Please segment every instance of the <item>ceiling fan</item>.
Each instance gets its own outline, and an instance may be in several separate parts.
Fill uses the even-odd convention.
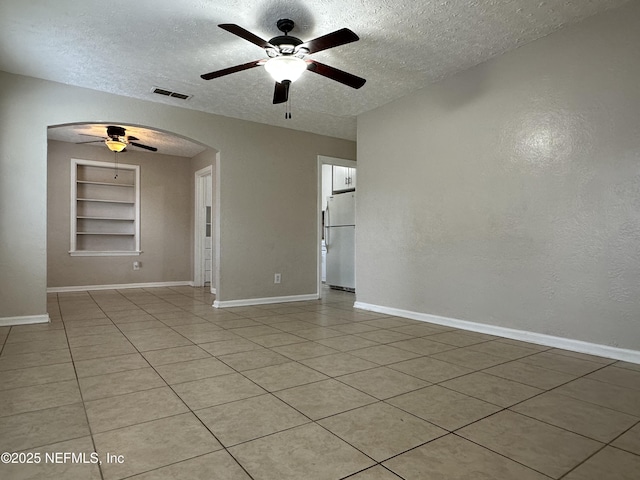
[[[263,65],[276,82],[273,99],[274,104],[284,103],[288,100],[290,84],[299,78],[304,71],[308,70],[358,90],[366,83],[365,79],[308,58],[306,56],[315,53],[359,40],[358,36],[351,30],[344,28],[306,42],[287,34],[294,29],[294,22],[289,19],[281,19],[276,22],[277,28],[285,34],[278,36],[266,41],[236,24],[220,24],[219,27],[248,41],[264,49],[268,58],[247,63],[201,75],[202,79],[209,80]]]
[[[114,152],[123,152],[128,145],[155,152],[157,151],[157,148],[139,143],[136,142],[140,139],[134,136],[126,136],[126,129],[118,126],[107,126],[106,130],[107,134],[107,137],[98,137],[102,140],[87,141],[85,142],[78,142],[75,144],[82,144],[104,142],[109,149]],[[96,135],[79,134],[85,136],[97,137]]]

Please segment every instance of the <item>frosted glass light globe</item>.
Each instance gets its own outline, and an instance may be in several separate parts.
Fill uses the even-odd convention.
[[[293,82],[298,79],[307,68],[307,63],[300,58],[291,56],[280,56],[269,59],[264,66],[275,81],[281,83],[286,80]]]

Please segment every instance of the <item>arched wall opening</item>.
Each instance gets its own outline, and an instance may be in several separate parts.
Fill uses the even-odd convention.
[[[120,122],[76,122],[49,126],[47,156],[47,292],[58,292],[93,289],[191,285],[201,285],[196,278],[200,273],[195,261],[202,261],[203,253],[196,249],[203,244],[195,237],[199,221],[204,218],[196,209],[194,173],[208,167],[215,181],[218,151],[181,135],[147,126],[124,124]],[[211,226],[209,230],[212,250],[208,267],[211,271],[207,284],[215,291],[218,268],[215,237],[217,230],[215,221],[218,217],[214,180],[211,189],[206,195],[209,200]],[[130,141],[157,148],[156,152],[129,144],[124,152],[115,154],[103,144],[107,125],[123,126]],[[135,225],[138,232],[139,252],[113,252],[132,238]],[[139,171],[139,185],[130,186],[122,177],[128,174],[127,166],[135,166]],[[87,171],[96,171],[104,177],[97,184],[75,176]],[[106,202],[102,200],[134,199],[137,191],[137,218],[133,215],[134,205]],[[75,165],[89,161],[94,167],[85,167]],[[79,251],[70,251],[70,245],[75,246],[77,238]],[[76,191],[78,198],[98,196],[98,202],[94,198],[75,200]],[[102,247],[84,246],[97,241]]]

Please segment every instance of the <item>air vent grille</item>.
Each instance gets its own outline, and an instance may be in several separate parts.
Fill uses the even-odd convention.
[[[153,87],[152,90],[153,93],[161,95],[175,98],[183,100],[187,100],[192,97],[191,96],[186,94],[175,92],[162,88],[157,87]]]

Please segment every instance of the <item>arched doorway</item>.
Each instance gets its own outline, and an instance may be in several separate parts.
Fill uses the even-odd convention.
[[[194,260],[201,261],[201,255],[196,255],[195,231],[198,219],[196,208],[194,178],[195,172],[204,168],[216,172],[217,151],[202,144],[175,134],[144,126],[117,123],[83,122],[48,127],[47,264],[47,291],[64,291],[101,288],[120,288],[150,286],[197,285]],[[121,224],[134,221],[116,209],[103,207],[109,202],[133,202],[125,196],[134,188],[138,191],[140,250],[134,253],[122,252],[113,240],[129,233]],[[129,183],[124,186],[118,179],[84,178],[71,169],[77,168],[78,160],[89,162],[94,170],[115,170],[120,178],[132,165],[140,169],[139,184]],[[114,154],[104,143],[108,126],[121,126],[125,132],[124,141],[128,143],[124,152]],[[100,246],[73,255],[70,246],[73,239],[98,238]],[[210,285],[214,288],[217,275],[217,264],[212,261]],[[218,218],[215,203],[211,202],[211,219]],[[85,208],[74,213],[72,201]],[[213,192],[208,191],[208,198],[215,199]],[[86,209],[86,205],[101,207]],[[216,187],[210,181],[209,189]]]

